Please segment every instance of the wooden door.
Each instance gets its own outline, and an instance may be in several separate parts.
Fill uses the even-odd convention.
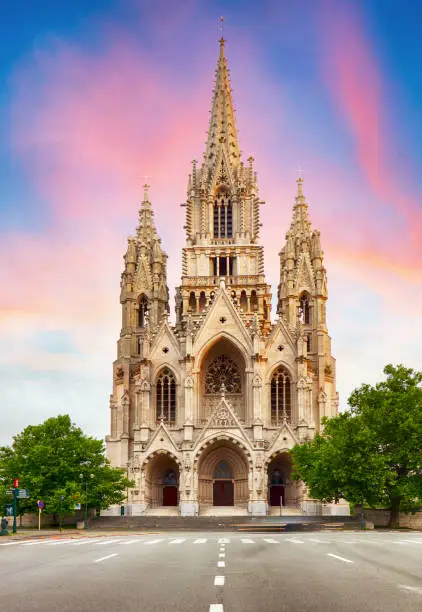
[[[163,506],[177,506],[178,504],[178,488],[175,486],[164,486],[163,489]]]
[[[271,485],[270,488],[270,505],[273,506],[280,506],[280,497],[282,497],[282,504],[284,507],[285,503],[285,499],[284,486],[282,485]]]
[[[229,480],[215,480],[213,486],[213,506],[234,506],[234,483]]]

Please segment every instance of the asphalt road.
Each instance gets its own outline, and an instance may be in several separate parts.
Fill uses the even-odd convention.
[[[76,611],[209,612],[350,612],[422,611],[422,533],[324,532],[302,534],[186,533],[173,533],[32,540],[18,542],[0,541],[0,611],[7,612],[40,610],[65,612]]]

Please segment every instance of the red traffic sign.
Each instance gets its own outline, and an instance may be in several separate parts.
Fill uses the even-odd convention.
[[[44,501],[40,500],[38,500],[37,504],[39,509],[41,510],[43,509],[45,505]]]
[[[14,488],[18,488],[19,486],[19,480],[20,479],[16,478],[13,481],[13,486]]]

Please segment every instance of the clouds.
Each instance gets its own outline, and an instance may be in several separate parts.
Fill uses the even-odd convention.
[[[181,13],[169,2],[142,11],[134,2],[132,22],[97,16],[91,24],[95,36],[72,34],[39,36],[36,49],[25,54],[11,76],[11,153],[37,197],[25,207],[39,207],[43,225],[2,234],[0,244],[0,282],[3,289],[0,298],[0,364],[7,407],[16,416],[1,433],[3,443],[26,424],[66,410],[90,431],[103,436],[108,418],[107,397],[111,389],[111,367],[120,325],[119,280],[126,236],[134,231],[144,181],[148,180],[159,233],[169,257],[169,283],[173,288],[180,280],[180,254],[183,243],[183,211],[177,206],[184,200],[190,161],[204,150],[214,68],[217,57],[216,31],[201,3],[188,2]],[[365,30],[365,16],[334,3],[319,14],[307,13],[306,34],[320,41],[319,46],[298,45],[294,29],[303,19],[292,13],[287,22],[267,22],[264,15],[254,14],[253,19],[265,21],[265,30],[254,27],[251,17],[244,15],[242,25],[228,33],[227,55],[232,72],[237,121],[244,156],[254,153],[262,197],[269,202],[262,209],[262,238],[266,251],[266,274],[274,289],[278,281],[278,254],[289,226],[297,163],[305,163],[305,186],[313,226],[320,228],[329,281],[328,323],[337,360],[342,406],[350,390],[364,380],[377,380],[386,361],[400,361],[422,368],[414,329],[420,327],[421,279],[421,187],[404,180],[399,169],[392,168],[388,150],[412,150],[411,143],[403,143],[388,101],[385,71]],[[286,70],[287,60],[270,56],[271,45],[287,41],[294,46],[294,68]],[[307,83],[300,69],[313,65],[312,84]]]

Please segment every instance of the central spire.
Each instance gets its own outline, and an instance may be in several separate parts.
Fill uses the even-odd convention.
[[[235,118],[232,98],[232,94],[226,57],[225,56],[225,40],[222,36],[219,42],[220,49],[216,73],[216,78],[211,107],[211,112],[206,149],[204,157],[205,164],[209,167],[212,167],[218,155],[220,147],[224,147],[229,162],[234,165],[238,165],[240,161],[240,150],[235,122]]]

